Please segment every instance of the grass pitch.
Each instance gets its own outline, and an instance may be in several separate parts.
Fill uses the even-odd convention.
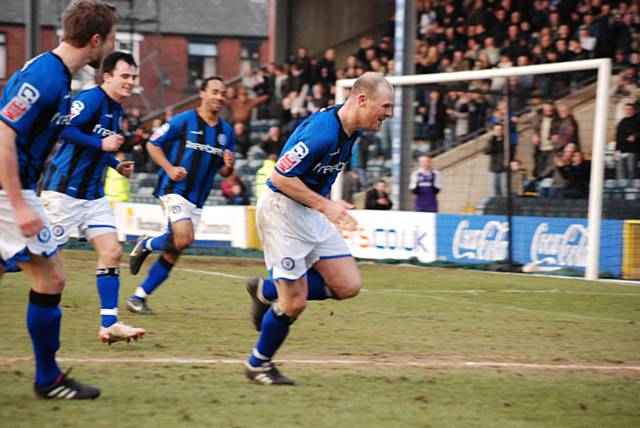
[[[144,341],[109,345],[98,343],[98,297],[95,288],[95,253],[67,250],[64,255],[67,284],[63,299],[62,350],[58,353],[63,368],[74,366],[73,378],[100,386],[103,395],[94,402],[38,401],[30,388],[33,374],[30,343],[24,320],[29,284],[25,274],[4,275],[0,283],[0,427],[64,426],[76,427],[250,427],[254,426],[331,427],[625,427],[640,426],[640,287],[575,280],[399,266],[361,265],[365,290],[357,298],[342,302],[311,302],[278,355],[282,371],[299,383],[295,388],[252,385],[244,378],[240,362],[246,358],[257,337],[248,319],[249,300],[244,291],[244,278],[264,273],[260,260],[183,257],[168,280],[149,300],[155,316],[140,317],[126,312],[121,304],[121,320],[148,329]],[[147,271],[134,278],[122,269],[121,303],[134,290]]]

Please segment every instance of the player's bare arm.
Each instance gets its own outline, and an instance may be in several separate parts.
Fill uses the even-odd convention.
[[[348,209],[354,208],[354,206],[342,200],[336,201],[330,200],[311,190],[297,177],[287,177],[274,170],[270,178],[273,184],[282,192],[295,200],[321,212],[335,225],[347,228],[347,230],[355,230],[357,226],[356,220],[348,213]]]
[[[26,236],[32,236],[36,234],[43,228],[44,224],[40,218],[28,204],[24,200],[21,192],[22,188],[19,180],[16,145],[15,144],[16,134],[14,130],[3,122],[0,121],[0,183],[8,198],[15,212],[16,221],[22,232]]]
[[[174,181],[180,181],[184,180],[187,176],[187,170],[183,167],[175,166],[169,162],[164,153],[161,147],[158,147],[152,144],[147,144],[147,149],[152,160],[155,163],[166,172],[170,179]]]

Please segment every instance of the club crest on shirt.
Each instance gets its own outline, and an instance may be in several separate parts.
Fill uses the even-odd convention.
[[[300,141],[284,154],[277,162],[276,166],[281,172],[286,173],[290,171],[297,165],[306,157],[309,152],[308,148],[304,142]]]
[[[281,261],[281,266],[286,270],[290,270],[294,269],[295,265],[295,261],[290,257],[284,257]]]
[[[37,236],[37,239],[42,243],[48,243],[51,238],[51,232],[48,227],[43,227],[45,228],[41,229]]]
[[[79,100],[74,100],[72,103],[70,111],[70,119],[72,119],[76,117],[84,110],[85,106],[83,102]]]
[[[23,83],[18,92],[4,107],[0,112],[3,116],[12,122],[16,122],[26,114],[39,98],[40,96],[39,90],[29,83]]]
[[[226,146],[227,142],[227,137],[225,134],[221,133],[217,136],[217,138],[218,144],[221,146]]]
[[[181,212],[182,209],[181,206],[177,205],[172,208],[172,212],[173,214],[177,214]]]

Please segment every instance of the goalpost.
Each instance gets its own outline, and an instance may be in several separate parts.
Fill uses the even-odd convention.
[[[587,227],[588,247],[585,278],[591,280],[597,279],[599,270],[601,220],[604,176],[604,161],[610,84],[611,80],[611,59],[592,59],[586,60],[508,68],[421,75],[391,76],[386,79],[396,87],[425,84],[449,83],[453,82],[534,75],[591,70],[597,70],[597,81],[595,105],[595,115],[592,144],[590,186],[588,206],[588,223]],[[400,179],[399,163],[401,140],[412,140],[395,134],[392,140],[393,154],[392,183],[395,201],[397,198]],[[342,103],[346,98],[348,89],[353,86],[355,79],[337,80],[336,89],[336,103]],[[341,183],[339,179],[334,187],[333,196],[341,194]],[[400,98],[396,95],[396,105]]]

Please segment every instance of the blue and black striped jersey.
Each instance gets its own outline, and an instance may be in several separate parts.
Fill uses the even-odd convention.
[[[179,182],[171,180],[164,170],[160,171],[158,184],[154,192],[156,197],[168,194],[177,194],[183,197],[201,209],[212,188],[215,174],[224,164],[223,153],[225,149],[235,153],[236,147],[235,135],[231,126],[220,117],[217,126],[209,126],[198,114],[196,109],[192,109],[174,117],[157,130],[151,137],[149,142],[162,148],[169,162],[175,166],[183,166],[188,173],[186,178]]]
[[[308,188],[327,198],[338,174],[345,166],[349,162],[354,144],[363,132],[359,129],[351,136],[347,136],[337,114],[341,104],[315,113],[300,124],[289,138],[283,148],[275,168],[281,174],[288,177],[299,177]],[[272,190],[279,192],[278,188],[268,178],[267,183]]]
[[[62,145],[54,155],[45,172],[42,186],[42,190],[50,190],[66,194],[75,198],[93,200],[104,196],[103,183],[105,166],[117,167],[118,163],[113,153],[101,151],[102,139],[110,135],[117,134],[120,130],[123,113],[121,105],[110,97],[101,87],[97,86],[79,93],[72,102],[70,120],[68,126],[61,132]]]
[[[20,180],[23,189],[34,189],[41,175],[45,162],[58,138],[63,126],[68,122],[71,100],[70,90],[71,74],[61,58],[51,52],[46,52],[29,61],[11,77],[4,89],[0,104],[0,120],[15,130]]]

